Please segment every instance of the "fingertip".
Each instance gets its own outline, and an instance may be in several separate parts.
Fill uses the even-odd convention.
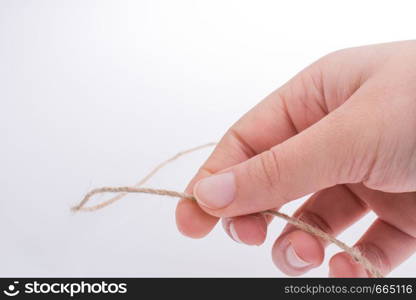
[[[344,252],[340,252],[332,257],[329,262],[329,277],[337,277],[341,278],[346,277],[346,278],[351,277],[368,277],[367,273],[363,267],[355,262],[351,256]]]
[[[223,218],[223,226],[228,235],[235,241],[241,243],[248,245],[255,245],[259,246],[264,243],[267,233],[267,221],[262,214],[252,214],[252,215],[230,218]]]
[[[321,243],[314,237],[307,233],[300,230],[295,230],[277,239],[272,250],[272,258],[275,265],[283,272],[291,276],[298,276],[322,264],[324,257],[324,249]]]
[[[181,199],[177,205],[175,214],[176,216],[176,222],[178,230],[184,235],[188,237],[197,239],[202,238],[208,234],[213,228],[218,221],[218,218],[210,215],[203,211],[196,202],[188,199]]]

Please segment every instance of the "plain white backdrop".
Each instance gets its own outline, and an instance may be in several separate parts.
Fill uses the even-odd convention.
[[[286,276],[272,265],[270,252],[272,243],[285,223],[277,219],[271,225],[267,241],[262,247],[251,247],[233,243],[219,226],[205,239],[194,240],[183,237],[176,230],[174,216],[176,200],[155,196],[133,195],[106,209],[93,213],[72,214],[69,210],[89,189],[104,185],[132,185],[156,164],[181,150],[211,141],[217,141],[231,124],[269,93],[311,62],[334,50],[358,45],[416,38],[415,1],[143,1],[0,1],[0,276]],[[202,150],[170,165],[149,182],[148,186],[182,190],[211,150]],[[374,218],[371,214],[339,237],[350,244],[357,240]],[[416,256],[392,272],[390,276],[415,276]],[[339,250],[330,246],[323,266],[310,272],[304,276],[327,276],[327,259]],[[291,212],[301,203],[302,198],[284,207],[283,211]]]

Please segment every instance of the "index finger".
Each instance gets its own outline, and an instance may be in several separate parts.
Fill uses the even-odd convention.
[[[268,96],[240,119],[229,129],[217,145],[213,152],[207,160],[202,166],[186,188],[185,192],[191,194],[195,183],[201,179],[244,161],[264,151],[269,149],[273,146],[284,141],[297,133],[297,129],[294,124],[287,110],[285,100],[282,95],[288,95],[296,91],[296,95],[292,94],[289,98],[296,98],[303,101],[307,94],[303,92],[304,88],[295,85],[304,83],[296,83],[296,76],[292,81],[288,83]],[[210,215],[201,209],[197,203],[188,199],[181,199],[177,205],[176,214],[176,220],[178,228],[184,235],[195,238],[199,238],[204,236],[210,232],[217,222],[218,218]],[[324,116],[316,116],[317,120]]]

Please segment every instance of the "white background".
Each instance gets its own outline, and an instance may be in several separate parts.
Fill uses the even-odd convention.
[[[415,38],[415,8],[410,1],[175,1],[0,1],[0,276],[286,276],[273,266],[270,254],[271,244],[284,225],[279,219],[272,224],[267,242],[261,248],[236,244],[218,227],[204,240],[192,240],[181,236],[175,228],[174,211],[176,200],[164,197],[135,195],[99,212],[71,214],[68,208],[81,199],[84,193],[97,186],[133,184],[156,164],[183,149],[219,139],[228,127],[257,102],[308,64],[331,51],[351,46]],[[149,182],[149,186],[182,190],[211,150],[203,150],[180,160],[169,166]],[[350,244],[356,241],[374,217],[370,215],[339,237]],[[416,276],[416,256],[392,272],[390,276]],[[305,276],[326,276],[328,271],[325,264]],[[301,201],[295,201],[283,209],[290,213]],[[326,261],[337,249],[329,247]]]

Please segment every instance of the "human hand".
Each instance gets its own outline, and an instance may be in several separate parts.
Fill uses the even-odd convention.
[[[314,193],[293,215],[335,236],[347,228],[371,210],[379,216],[356,245],[366,257],[386,275],[416,251],[416,41],[405,41],[341,50],[327,55],[305,69],[258,104],[231,127],[187,187],[186,192],[194,194],[199,203],[182,198],[177,207],[176,217],[179,230],[188,237],[199,238],[207,235],[221,217],[226,231],[235,240],[250,245],[259,245],[264,242],[270,217],[259,213],[268,209],[277,209],[289,201]],[[322,263],[327,243],[287,224],[272,248],[273,261],[282,271],[290,275],[300,275]],[[330,261],[330,276],[344,276],[353,277],[368,276],[363,267],[357,264],[344,252],[333,255]]]

